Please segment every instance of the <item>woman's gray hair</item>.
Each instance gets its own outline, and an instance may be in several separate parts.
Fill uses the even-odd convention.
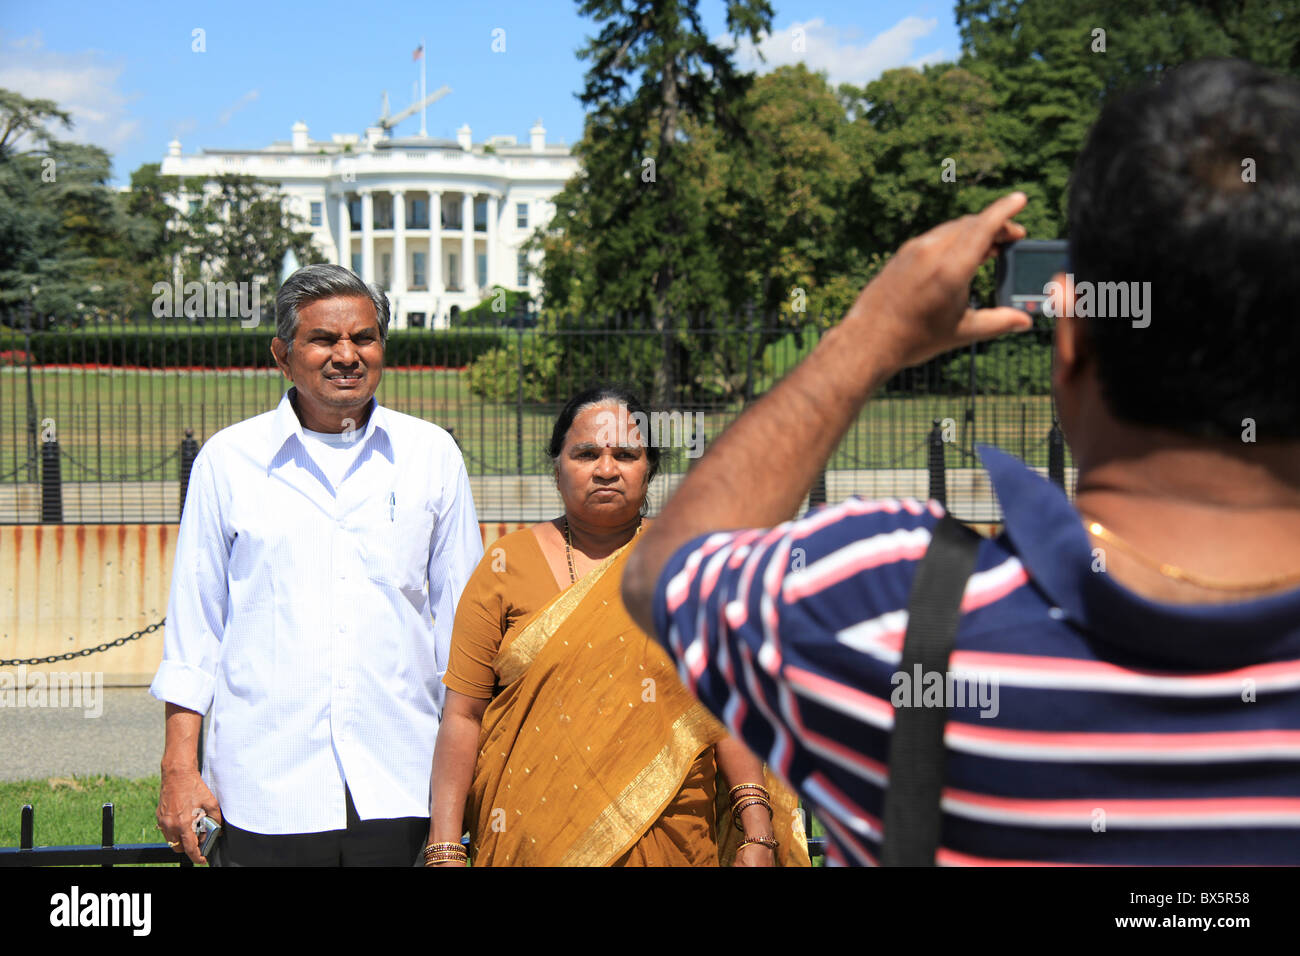
[[[291,349],[299,322],[299,311],[303,307],[319,300],[337,297],[357,297],[369,299],[374,306],[379,327],[381,344],[386,344],[390,312],[387,297],[374,286],[366,283],[352,271],[336,264],[315,264],[300,268],[283,283],[276,296],[276,335]]]

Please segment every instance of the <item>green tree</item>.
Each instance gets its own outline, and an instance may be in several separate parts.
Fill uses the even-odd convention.
[[[594,19],[599,29],[579,54],[591,63],[579,98],[588,112],[583,138],[574,149],[583,169],[555,199],[557,213],[547,234],[538,240],[545,254],[542,276],[549,308],[613,312],[621,309],[648,314],[655,332],[667,332],[671,316],[708,303],[719,305],[724,292],[710,230],[711,210],[721,196],[721,183],[705,166],[709,152],[691,139],[702,130],[713,127],[743,142],[745,125],[738,111],[753,78],[733,68],[730,51],[712,42],[698,14],[698,0],[580,0],[579,12]],[[727,29],[733,37],[747,36],[755,42],[770,26],[772,11],[769,0],[729,0],[726,6]],[[653,401],[665,401],[674,363],[672,351],[666,349],[654,375]]]
[[[111,169],[110,157],[100,148],[58,140],[48,128],[52,123],[71,129],[72,119],[51,100],[28,99],[12,91],[0,90],[0,307],[10,324],[17,324],[20,306],[30,304],[38,328],[60,320],[79,322],[87,316],[120,314],[130,285],[123,259],[131,223],[119,200],[107,184]]]
[[[183,217],[181,234],[178,240],[182,269],[187,279],[196,274],[210,281],[245,283],[261,282],[274,291],[278,289],[283,260],[287,251],[292,250],[301,266],[322,262],[324,257],[314,243],[304,218],[287,208],[284,195],[272,185],[249,176],[223,174],[206,183],[200,207]]]
[[[1104,101],[1117,90],[1154,78],[1185,62],[1209,56],[1234,56],[1293,73],[1300,73],[1300,3],[1295,0],[1207,0],[1194,4],[1165,0],[958,0],[954,9],[963,44],[962,66],[985,79],[994,94],[995,108],[988,125],[1007,159],[999,187],[1038,183],[1048,219],[1043,224],[1046,235],[1064,236],[1069,175],[1078,152]]]

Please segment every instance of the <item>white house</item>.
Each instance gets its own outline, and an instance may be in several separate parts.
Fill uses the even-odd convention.
[[[276,184],[286,196],[288,205],[310,223],[316,243],[329,260],[348,267],[389,294],[393,327],[446,327],[458,312],[478,304],[495,285],[540,295],[540,284],[520,247],[536,227],[549,221],[555,210],[550,201],[579,166],[565,144],[547,144],[541,120],[530,131],[530,144],[520,147],[513,136],[497,136],[475,145],[468,124],[458,129],[458,142],[422,137],[392,139],[384,126],[369,127],[363,140],[355,134],[334,134],[329,142],[311,140],[305,123],[294,123],[291,138],[258,150],[206,150],[184,157],[179,140],[172,140],[160,170],[164,176],[211,177],[224,173],[245,174]]]

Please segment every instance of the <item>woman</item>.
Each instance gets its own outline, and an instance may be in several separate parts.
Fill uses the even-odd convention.
[[[431,822],[426,865],[466,865],[458,840],[468,827],[475,865],[728,865],[809,864],[793,796],[783,788],[767,787],[760,762],[682,688],[664,652],[630,621],[618,593],[623,564],[641,527],[649,484],[659,465],[659,449],[643,442],[632,414],[646,412],[627,390],[602,387],[573,396],[556,420],[549,450],[565,514],[495,541],[470,579],[458,605],[446,683],[448,690],[433,764]]]

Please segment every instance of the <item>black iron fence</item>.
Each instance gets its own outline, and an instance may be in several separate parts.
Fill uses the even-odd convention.
[[[544,450],[556,411],[570,395],[598,379],[624,382],[644,395],[664,433],[654,439],[667,448],[666,466],[652,489],[651,507],[658,508],[694,458],[749,404],[768,390],[817,344],[825,324],[800,315],[798,323],[750,315],[683,318],[656,329],[646,317],[623,316],[546,318],[535,325],[391,331],[378,398],[387,407],[437,423],[453,433],[466,459],[481,520],[541,520],[559,509]],[[183,320],[142,325],[116,323],[41,331],[0,329],[0,523],[177,522],[191,462],[204,441],[221,428],[274,408],[288,385],[270,357],[270,328],[243,328],[236,319],[193,324]],[[833,456],[813,498],[930,496],[938,472],[949,509],[969,521],[999,521],[1001,512],[979,467],[975,445],[986,442],[1016,455],[1073,489],[1073,468],[1054,421],[1050,387],[1050,326],[1042,318],[1032,332],[963,350],[897,374],[868,404]]]
[[[149,844],[116,845],[114,841],[114,804],[104,803],[101,810],[101,845],[59,846],[35,846],[35,813],[31,804],[22,806],[20,825],[20,843],[18,847],[0,847],[0,867],[65,866],[99,866],[110,868],[116,865],[139,864],[169,864],[189,867],[193,865],[186,855],[174,852],[165,842]],[[807,842],[809,856],[814,859],[824,855],[826,839],[822,837],[808,837]]]

